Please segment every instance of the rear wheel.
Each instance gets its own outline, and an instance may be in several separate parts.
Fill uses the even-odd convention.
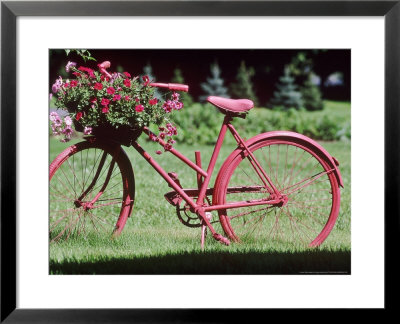
[[[340,192],[334,171],[323,155],[304,141],[293,139],[263,139],[251,146],[250,150],[278,190],[287,197],[287,203],[280,206],[262,205],[220,210],[219,215],[220,221],[226,235],[233,241],[259,245],[271,245],[274,241],[285,244],[298,245],[318,246],[327,238],[335,223],[339,212],[340,198]],[[216,181],[213,205],[227,204],[237,201],[245,201],[267,199],[271,196],[250,162],[247,151],[243,151],[228,159],[229,163],[221,169]]]
[[[50,166],[49,203],[49,237],[51,242],[56,241],[78,235],[84,235],[89,236],[95,234],[119,236],[133,208],[135,186],[132,168],[126,155],[120,146],[115,146],[107,144],[87,141],[72,145],[57,156]]]

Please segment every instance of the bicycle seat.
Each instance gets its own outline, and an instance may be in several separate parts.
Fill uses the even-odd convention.
[[[218,108],[222,113],[234,116],[238,116],[242,113],[244,113],[248,111],[254,107],[254,105],[252,101],[247,99],[229,99],[222,97],[213,96],[209,96],[206,100]]]

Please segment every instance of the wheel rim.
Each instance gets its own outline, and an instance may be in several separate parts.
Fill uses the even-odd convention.
[[[325,240],[335,223],[338,211],[339,195],[337,184],[333,171],[320,157],[305,146],[295,143],[288,143],[284,141],[271,141],[261,143],[252,148],[253,153],[279,191],[288,198],[288,202],[281,207],[268,205],[231,209],[220,211],[220,220],[226,234],[235,241],[270,245],[275,242],[281,244],[318,246]],[[263,199],[270,197],[267,190],[261,189],[257,192],[251,190],[241,193],[229,193],[228,188],[240,186],[263,188],[263,184],[251,165],[247,157],[240,155],[229,165],[223,181],[219,204],[248,200]]]
[[[49,234],[50,242],[62,240],[81,235],[87,238],[93,235],[108,235],[112,234],[126,196],[126,190],[123,185],[123,178],[118,161],[115,160],[111,154],[97,147],[88,147],[76,150],[67,155],[56,167],[52,172],[50,180],[49,191]],[[90,203],[97,197],[92,206]]]

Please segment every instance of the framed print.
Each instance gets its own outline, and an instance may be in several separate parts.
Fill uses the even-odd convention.
[[[387,264],[398,229],[398,184],[399,26],[400,4],[396,1],[227,1],[216,1],[36,2],[4,1],[2,7],[1,137],[2,141],[1,256],[1,319],[7,322],[34,321],[126,321],[171,321],[179,319],[188,322],[210,319],[202,310],[212,308],[213,321],[227,321],[239,309],[244,312],[276,308],[391,308],[390,285],[395,279],[392,268]],[[267,90],[245,95],[253,101],[232,101],[222,96],[209,99],[225,117],[225,124],[249,157],[250,165],[262,179],[269,179],[268,201],[299,221],[287,223],[287,231],[295,239],[293,226],[301,222],[289,209],[288,195],[325,175],[332,188],[319,187],[308,201],[319,201],[302,209],[318,210],[328,191],[332,196],[331,214],[335,214],[335,188],[344,184],[342,212],[345,216],[320,229],[309,245],[318,245],[327,238],[329,249],[337,258],[321,257],[328,249],[304,249],[304,255],[317,254],[319,267],[302,268],[300,258],[291,258],[295,271],[284,277],[285,271],[253,271],[267,261],[263,250],[253,258],[253,270],[246,270],[245,261],[236,261],[243,245],[229,252],[230,247],[214,246],[212,238],[225,242],[206,221],[214,203],[224,232],[232,241],[240,235],[231,218],[222,214],[234,204],[257,206],[266,202],[257,198],[235,200],[229,204],[208,188],[208,155],[200,168],[200,154],[186,159],[179,153],[173,153],[197,172],[193,182],[198,191],[183,191],[176,174],[164,171],[163,152],[147,141],[134,146],[180,196],[166,195],[165,205],[177,209],[180,222],[197,229],[194,238],[200,242],[200,227],[208,225],[209,231],[205,243],[205,253],[195,250],[168,255],[168,247],[179,244],[182,235],[173,226],[168,237],[153,248],[161,251],[158,258],[149,259],[145,250],[152,245],[142,233],[159,238],[169,226],[156,219],[146,228],[145,217],[138,217],[139,229],[132,233],[145,242],[143,246],[118,238],[92,259],[91,248],[102,243],[87,235],[78,246],[67,240],[56,248],[48,243],[49,239],[69,238],[72,233],[69,222],[58,231],[51,231],[62,223],[62,216],[52,223],[42,217],[61,205],[67,191],[88,178],[82,168],[65,176],[87,153],[77,152],[76,159],[66,164],[58,185],[48,181],[49,162],[69,145],[59,146],[48,133],[63,134],[59,139],[70,140],[65,131],[73,121],[53,109],[50,128],[46,109],[51,91],[50,109],[57,108],[57,99],[68,103],[68,90],[91,101],[91,109],[99,111],[96,123],[103,118],[114,125],[124,122],[124,116],[116,113],[119,102],[136,100],[135,109],[128,117],[140,124],[157,109],[162,113],[172,110],[185,114],[177,95],[164,100],[146,87],[150,84],[176,91],[188,90],[178,78],[172,81],[172,70],[181,67],[190,85],[202,83],[189,74],[200,75],[210,65],[211,78],[218,79],[216,57],[225,78],[235,80],[236,71],[276,78],[280,91]],[[322,166],[323,170],[293,185],[272,185],[282,172],[286,184],[286,167],[279,171],[278,164],[298,153],[281,150],[288,133],[278,133],[276,167],[268,167],[273,178],[266,177],[251,151],[235,132],[235,127],[246,132],[246,123],[229,126],[229,120],[249,111],[255,105],[277,105],[263,117],[273,119],[278,110],[285,111],[284,102],[278,99],[290,94],[292,109],[298,94],[291,85],[299,63],[311,57],[322,60],[321,66],[339,66],[340,61],[348,63],[318,80],[314,74],[314,85],[349,84],[347,93],[332,93],[332,98],[343,98],[340,104],[329,102],[329,116],[319,119],[327,131],[315,135],[313,128],[293,126],[298,131],[322,141],[322,146],[305,137],[295,137]],[[160,196],[161,184],[152,180],[140,182],[140,174],[150,179],[139,160],[133,160],[137,193],[132,193],[133,173],[124,158],[112,158],[109,163],[96,155],[94,160],[99,166],[89,187],[102,177],[113,187],[114,159],[121,170],[124,200],[118,221],[111,224],[115,231],[123,228],[135,195],[152,202],[151,195]],[[195,141],[207,136],[216,138],[204,142],[219,142],[213,118],[204,114],[208,107],[200,105],[191,112],[207,126],[198,125],[181,137],[193,154]],[[250,184],[228,185],[235,177],[234,165],[244,153],[227,159],[226,170],[217,179],[216,191],[264,193],[245,171],[243,176]],[[90,211],[94,205],[114,206],[114,197],[102,196],[103,189],[88,202],[84,197],[88,190],[73,198],[74,207]],[[87,123],[90,108],[78,106],[69,108],[70,115],[89,135],[98,125]],[[147,137],[155,136],[164,149],[173,142],[174,126],[161,124],[156,133],[146,127]],[[211,249],[221,272],[200,270],[207,254],[207,248]],[[88,140],[83,146],[118,155],[109,141],[105,144]],[[153,66],[169,65],[169,75],[153,78],[149,57]],[[329,243],[327,237],[334,224],[344,241]],[[284,113],[300,122],[308,111],[293,109]],[[249,129],[256,129],[257,121],[249,112],[246,122]],[[283,235],[285,231],[272,224],[272,237]],[[69,81],[63,60],[79,82]],[[197,212],[203,219],[194,225],[189,212]],[[276,63],[286,55],[292,60],[289,67]],[[292,130],[284,117],[276,129]],[[347,112],[346,118],[332,121],[341,109]],[[62,165],[50,166],[50,180]],[[256,67],[253,71],[237,60],[236,56]],[[68,161],[76,152],[67,152],[59,161]],[[194,86],[192,93],[199,101],[202,94]],[[244,134],[246,138],[267,131],[261,127],[255,134]],[[300,233],[308,237],[309,222]],[[190,196],[205,200],[197,206]],[[315,89],[310,86],[308,94],[316,98]],[[80,224],[74,233],[87,232]],[[100,61],[89,65],[92,54]],[[156,205],[159,198],[155,198],[146,214]],[[262,65],[250,60],[261,56]],[[90,81],[92,75],[97,80],[94,89]],[[132,249],[143,256],[135,260]],[[134,54],[138,65],[128,62]],[[127,62],[113,62],[125,55]],[[325,299],[312,298],[317,294],[324,294]],[[117,249],[121,259],[112,258]],[[112,171],[102,173],[100,165]],[[233,297],[245,294],[245,301]],[[149,144],[151,148],[145,153],[142,148]],[[59,190],[68,181],[65,193]],[[189,97],[181,96],[183,106]],[[180,206],[182,196],[188,205]],[[276,138],[264,140],[270,145]],[[214,198],[207,203],[207,193]],[[229,316],[223,309],[233,310]],[[84,59],[75,66],[75,59]]]

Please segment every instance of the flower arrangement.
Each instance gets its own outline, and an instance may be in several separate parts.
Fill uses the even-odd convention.
[[[114,130],[123,129],[135,130],[139,135],[143,127],[152,124],[159,126],[159,134],[150,139],[155,141],[159,138],[167,138],[166,142],[171,145],[175,142],[171,137],[177,134],[176,128],[169,120],[169,114],[174,110],[179,110],[183,108],[183,103],[179,101],[179,94],[174,92],[169,100],[161,101],[154,97],[154,87],[150,86],[149,76],[133,77],[128,72],[118,73],[110,73],[106,70],[111,66],[110,62],[106,61],[98,65],[98,71],[82,66],[78,68],[76,62],[68,62],[65,68],[68,73],[72,73],[73,78],[64,80],[60,76],[52,86],[52,93],[56,98],[55,103],[56,107],[67,111],[68,115],[63,118],[55,112],[50,113],[50,121],[53,133],[57,136],[62,136],[61,141],[65,142],[70,140],[74,126],[76,131],[83,132],[86,136],[100,129],[110,129]]]

